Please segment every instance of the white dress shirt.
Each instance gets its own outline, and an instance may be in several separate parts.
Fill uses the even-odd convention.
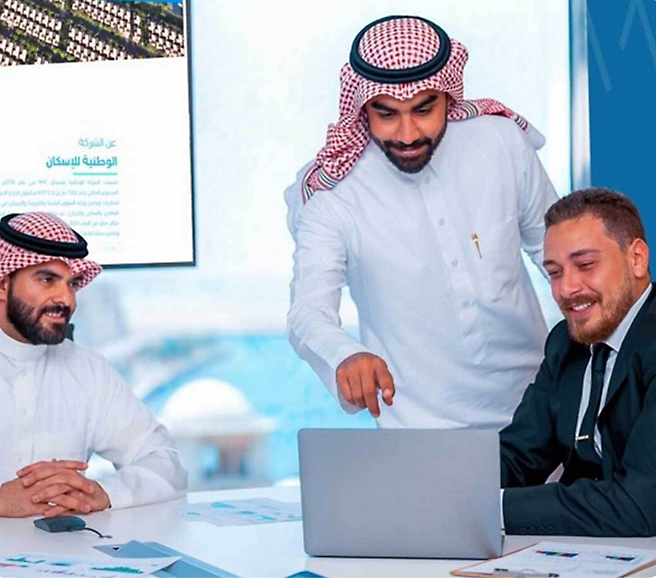
[[[393,407],[382,406],[378,424],[383,427],[453,427],[486,426],[500,428],[509,422],[523,392],[538,370],[547,329],[521,254],[521,247],[541,267],[544,231],[543,216],[557,196],[530,142],[513,121],[500,117],[486,116],[449,124],[446,134],[430,163],[417,174],[405,174],[396,169],[372,141],[353,169],[332,191],[319,191],[303,206],[301,202],[300,181],[286,191],[289,229],[296,241],[288,332],[293,347],[312,367],[347,412],[359,411],[340,396],[335,379],[335,370],[344,359],[357,352],[371,352],[385,359],[397,386]],[[348,284],[358,310],[361,343],[342,330],[338,312],[342,286]]]
[[[67,340],[58,345],[35,345],[17,342],[0,330],[0,440],[0,484],[15,479],[17,470],[36,462],[63,459],[88,461],[93,451],[115,463],[116,474],[98,481],[109,497],[112,508],[121,508],[177,498],[185,494],[187,478],[186,471],[165,428],[157,422],[120,376],[100,355],[82,349]]]
[[[598,416],[604,408],[610,382],[617,357],[623,342],[635,318],[651,292],[652,288],[650,284],[626,315],[610,337],[604,343],[610,347],[610,351],[605,369],[598,412]],[[593,346],[590,346],[591,356],[585,371],[576,431],[578,437],[582,423],[590,401],[592,366],[592,352]],[[594,444],[595,450],[600,457],[602,456],[602,442],[601,435],[598,429],[598,422],[596,422],[594,432]]]

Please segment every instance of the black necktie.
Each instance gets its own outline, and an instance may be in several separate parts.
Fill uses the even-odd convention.
[[[604,375],[608,358],[611,348],[604,343],[599,343],[594,346],[592,359],[590,396],[588,406],[581,425],[579,432],[577,448],[580,457],[586,461],[593,463],[599,463],[600,459],[594,448],[594,433],[604,381]]]

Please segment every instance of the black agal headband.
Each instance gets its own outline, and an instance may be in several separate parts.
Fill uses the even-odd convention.
[[[72,258],[73,259],[84,258],[88,255],[87,242],[81,235],[74,231],[73,232],[79,240],[75,243],[54,241],[37,237],[19,232],[12,228],[9,223],[14,217],[19,216],[18,212],[4,216],[0,221],[0,237],[9,243],[18,247],[37,253],[51,256]]]
[[[434,23],[424,18],[415,16],[402,16],[394,15],[379,19],[367,25],[358,33],[352,45],[349,60],[351,67],[360,75],[366,79],[385,84],[398,84],[415,82],[429,77],[437,73],[446,65],[451,53],[451,43],[449,37],[443,29]],[[380,23],[397,19],[410,19],[421,20],[430,26],[437,34],[439,38],[439,48],[436,55],[430,60],[420,65],[405,69],[385,69],[374,66],[366,62],[360,54],[359,49],[360,42],[367,31]]]

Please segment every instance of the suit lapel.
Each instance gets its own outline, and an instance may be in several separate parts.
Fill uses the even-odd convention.
[[[636,345],[643,341],[647,332],[653,331],[645,321],[648,317],[656,315],[656,284],[652,284],[652,291],[636,316],[622,344],[615,363],[608,390],[604,407],[598,419],[601,421],[607,409],[611,404],[615,396],[625,382],[628,371],[629,359],[635,350]]]
[[[602,422],[605,416],[607,408],[611,405],[614,397],[626,380],[627,374],[627,365],[626,356],[627,348],[623,345],[618,354],[609,385],[605,403],[599,415],[599,422]]]

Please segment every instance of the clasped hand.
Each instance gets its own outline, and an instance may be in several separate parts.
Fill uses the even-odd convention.
[[[55,460],[48,462],[38,462],[24,468],[17,472],[17,478],[0,486],[0,517],[23,517],[37,515],[49,517],[76,512],[87,513],[106,509],[109,505],[109,498],[100,485],[92,480],[88,480],[79,473],[87,469],[87,463],[78,461],[62,461]]]

